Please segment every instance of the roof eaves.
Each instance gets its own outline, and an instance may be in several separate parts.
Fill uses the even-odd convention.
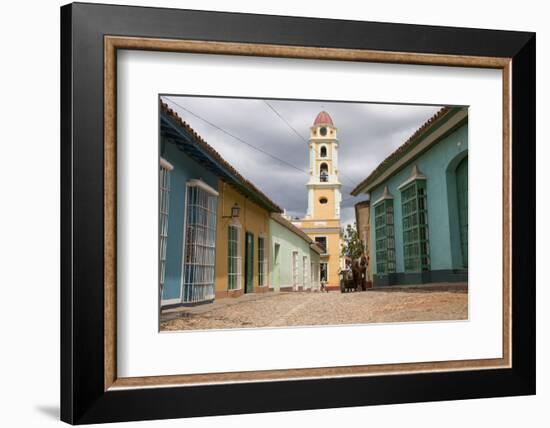
[[[401,145],[381,162],[369,175],[350,192],[352,196],[357,196],[378,177],[399,159],[407,153],[429,132],[445,117],[451,112],[459,110],[461,108],[443,107],[430,118],[419,128]]]
[[[304,231],[293,224],[289,221],[284,218],[281,214],[276,213],[272,213],[271,216],[272,219],[286,228],[299,236],[305,241],[310,244],[314,244],[315,243]]]
[[[325,252],[319,245],[315,243],[311,243],[309,247],[320,255],[324,254]]]
[[[169,108],[167,104],[161,101],[161,112],[167,115],[176,124],[171,124],[180,128],[188,134],[199,149],[210,158],[210,161],[221,165],[228,175],[221,178],[231,179],[237,187],[243,187],[245,191],[248,190],[270,211],[280,213],[284,211],[261,191],[251,182],[245,178],[231,165],[211,146],[186,122],[173,110]]]

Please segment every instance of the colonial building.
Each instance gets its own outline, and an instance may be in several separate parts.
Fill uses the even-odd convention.
[[[338,153],[339,141],[337,137],[337,130],[328,112],[322,111],[316,117],[310,129],[309,150],[309,180],[306,185],[308,196],[308,205],[306,217],[292,223],[309,235],[323,250],[320,262],[320,281],[325,283],[329,289],[335,289],[339,287],[340,252],[340,240],[341,236],[340,223],[341,184],[339,180],[338,161]]]
[[[373,270],[374,286],[439,282],[467,282],[468,253],[468,108],[451,107],[442,109],[430,119],[401,146],[372,171],[370,175],[352,191],[352,195],[368,194],[370,201],[370,259]]]
[[[161,103],[160,133],[161,137],[159,175],[159,278],[161,307],[209,302],[218,297],[268,289],[269,221],[271,213],[281,213],[281,209],[226,161],[166,104]]]
[[[244,191],[225,179],[221,179],[218,183],[219,196],[216,241],[216,277],[215,281],[216,297],[237,297],[245,293],[269,291],[269,267],[268,262],[270,255],[270,214],[275,213],[280,213],[281,209],[271,201],[250,182],[246,182],[249,191]]]
[[[319,274],[320,255],[323,251],[308,235],[279,214],[272,214],[269,223],[271,247],[270,252],[270,287],[275,291],[316,291],[320,289]]]

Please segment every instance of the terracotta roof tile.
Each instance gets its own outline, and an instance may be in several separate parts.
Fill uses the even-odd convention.
[[[235,176],[241,183],[243,185],[248,188],[261,200],[267,205],[271,207],[273,212],[283,212],[282,208],[281,208],[261,191],[251,182],[245,178],[231,165],[211,146],[186,122],[173,110],[165,103],[161,101],[161,107],[162,111],[171,117],[180,126],[191,135],[196,144]]]
[[[416,130],[414,134],[409,137],[404,143],[382,161],[369,175],[369,176],[356,186],[351,192],[352,195],[357,196],[361,191],[360,189],[369,184],[390,165],[392,164],[410,149],[420,136],[426,132],[439,120],[452,110],[448,107],[443,107],[423,124],[420,128]]]
[[[314,126],[320,124],[325,124],[329,125],[334,126],[332,119],[328,112],[324,111],[321,111],[316,117],[314,121]]]
[[[304,231],[293,224],[285,218],[280,214],[276,213],[272,213],[271,216],[272,219],[288,229],[299,236],[307,242],[308,242],[313,249],[320,254],[324,251],[316,244],[314,240],[307,235]]]

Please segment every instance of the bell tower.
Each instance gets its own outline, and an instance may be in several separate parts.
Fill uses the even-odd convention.
[[[310,164],[309,169],[309,180],[306,185],[308,192],[308,206],[306,219],[320,219],[327,220],[340,218],[341,186],[338,175],[338,150],[339,142],[337,138],[337,130],[330,116],[325,110],[317,115],[313,124],[310,128],[309,149]]]
[[[320,257],[319,270],[320,282],[324,284],[327,289],[339,290],[340,244],[340,222],[341,184],[339,180],[338,161],[338,153],[339,141],[337,137],[337,130],[331,117],[325,110],[318,114],[310,128],[309,149],[309,179],[306,185],[308,196],[307,212],[305,217],[292,223],[302,229],[323,251]]]

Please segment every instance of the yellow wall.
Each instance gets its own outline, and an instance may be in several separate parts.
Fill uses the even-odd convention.
[[[318,236],[326,236],[327,240],[327,256],[321,256],[321,262],[328,262],[328,286],[339,286],[340,252],[340,223],[339,219],[335,218],[335,189],[320,186],[313,189],[313,218],[303,219],[293,223],[300,228],[313,239]],[[315,158],[313,164],[315,176],[319,175],[321,163],[326,163],[328,167],[328,172],[331,176],[335,174],[333,163],[335,148],[334,138],[336,137],[335,130],[328,126],[330,138],[325,141],[317,136],[317,129],[313,126],[311,137],[313,138],[312,142],[315,152]],[[320,149],[324,144],[327,149],[327,158],[320,158]],[[318,200],[322,197],[327,198],[327,204],[321,204]]]
[[[315,239],[315,236],[327,236],[327,250],[329,255],[328,258],[323,257],[321,261],[322,262],[328,261],[328,286],[335,286],[339,285],[339,276],[338,274],[340,266],[340,233],[317,233],[310,235],[312,239]]]
[[[314,138],[319,140],[336,138],[336,129],[338,128],[331,126],[327,126],[327,130],[328,132],[326,137],[322,137],[318,132],[318,125],[310,127],[310,138]]]
[[[340,223],[338,219],[330,220],[309,219],[307,220],[302,220],[293,223],[299,227],[314,240],[318,236],[327,236],[327,252],[328,256],[321,256],[321,262],[328,262],[328,286],[339,286],[339,278],[338,274],[340,266],[340,252],[341,248],[340,231]],[[317,224],[322,221],[323,225]],[[322,230],[326,228],[326,232]]]
[[[216,242],[216,249],[215,288],[217,294],[228,291],[228,281],[227,277],[228,267],[228,225],[234,222],[241,224],[240,245],[242,264],[242,273],[241,288],[244,292],[245,284],[245,232],[251,232],[254,236],[253,275],[254,290],[258,288],[258,237],[262,235],[265,239],[265,256],[269,261],[269,212],[239,193],[223,180],[219,180],[218,191],[219,191]],[[221,217],[231,215],[231,208],[236,202],[240,207],[239,217],[235,219]],[[268,289],[269,275],[269,267],[267,267],[264,277],[264,288]]]
[[[340,228],[340,223],[339,219],[329,218],[330,219],[317,218],[317,215],[315,218],[301,219],[296,221],[292,221],[292,223],[299,227],[303,229],[312,228]]]
[[[322,163],[326,163],[328,168],[328,173],[331,175],[335,174],[334,173],[333,165],[332,163],[332,159],[327,157],[328,158],[320,158],[316,159],[315,164],[315,170],[314,174],[319,176],[320,172],[320,167]],[[330,151],[331,149],[329,145],[327,145],[327,156],[330,156]],[[320,146],[317,146],[316,150],[320,150]]]
[[[317,236],[327,236],[327,252],[328,256],[321,255],[321,262],[328,262],[328,286],[335,286],[339,285],[339,276],[338,274],[340,266],[340,233],[324,233],[318,232],[310,234],[305,230],[304,230],[314,241]]]
[[[335,217],[335,194],[334,189],[313,189],[314,199],[314,217],[317,219],[327,219]],[[322,197],[327,197],[327,204],[321,204],[318,200]]]

